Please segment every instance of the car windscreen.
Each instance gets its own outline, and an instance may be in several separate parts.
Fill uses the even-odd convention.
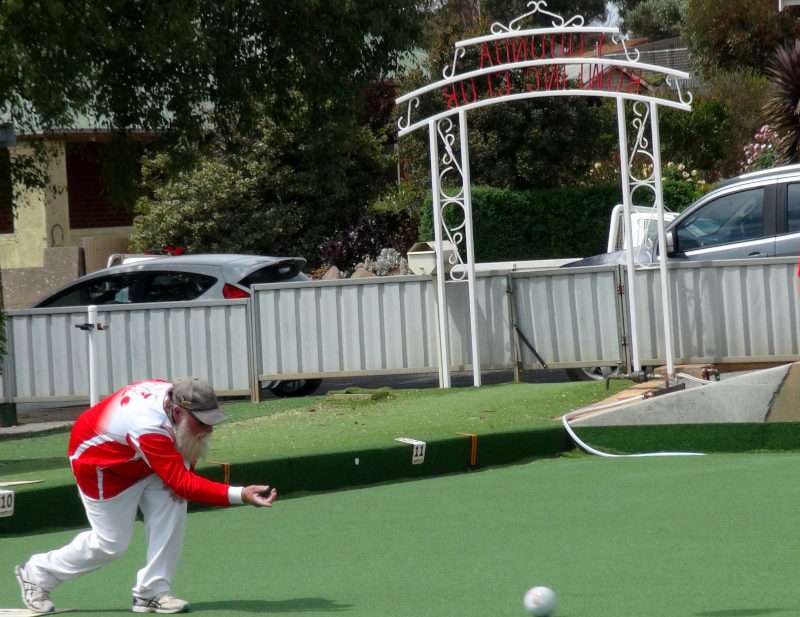
[[[256,284],[263,283],[272,283],[286,281],[293,279],[300,273],[300,269],[302,265],[302,261],[288,261],[288,260],[271,264],[255,270],[239,281],[240,285],[249,287]]]

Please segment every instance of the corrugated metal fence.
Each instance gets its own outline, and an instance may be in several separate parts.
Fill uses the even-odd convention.
[[[255,344],[258,373],[263,380],[285,378],[401,372],[421,372],[438,370],[434,290],[429,277],[388,277],[379,278],[258,285],[254,287]]]
[[[141,304],[130,306],[98,306],[98,320],[108,328],[95,334],[96,340],[99,392],[107,394],[132,381],[154,377],[173,379],[189,375],[204,375],[221,394],[250,393],[252,359],[250,355],[249,304],[247,300]],[[88,333],[75,327],[86,322],[87,316],[85,307],[57,309],[33,309],[9,311],[7,327],[10,353],[6,360],[4,373],[6,386],[12,386],[11,397],[18,402],[53,400],[87,400],[89,391],[88,374]]]
[[[353,280],[256,285],[254,294],[257,370],[262,381],[285,378],[425,372],[438,370],[437,304],[434,281],[428,277],[390,277]],[[623,361],[620,348],[621,318],[616,292],[617,267],[597,267],[538,271],[519,273],[488,273],[477,276],[476,287],[480,355],[482,369],[510,368],[516,364],[510,304],[513,300],[521,330],[551,366],[591,366],[605,363],[616,365]],[[466,283],[448,282],[447,297],[451,370],[471,369],[470,334]],[[530,350],[525,348],[521,360],[527,367],[540,366]]]
[[[205,376],[220,393],[258,395],[259,383],[266,380],[438,371],[437,299],[432,278],[410,276],[258,285],[250,300],[195,302],[99,307],[100,320],[110,327],[98,335],[100,393],[108,393],[133,380],[149,377],[175,378],[188,375]],[[551,367],[608,366],[627,364],[627,307],[619,292],[623,271],[616,266],[519,272],[489,272],[477,278],[479,344],[482,369],[541,366],[531,347]],[[708,263],[672,263],[671,272],[677,362],[783,361],[800,358],[800,310],[798,306],[794,259],[779,258]],[[4,362],[5,397],[19,402],[88,399],[88,335],[75,327],[86,320],[85,308],[10,310],[7,326],[10,352]],[[658,270],[639,270],[636,275],[640,354],[644,366],[664,364]],[[451,371],[471,368],[466,283],[447,283]]]
[[[796,257],[709,262],[672,262],[671,267],[671,302],[676,363],[770,362],[797,360],[800,355],[798,285]],[[637,310],[641,361],[644,366],[662,364],[664,360],[663,325],[660,317],[662,305],[658,270],[641,270],[636,273]]]

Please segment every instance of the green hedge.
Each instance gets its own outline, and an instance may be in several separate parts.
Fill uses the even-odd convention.
[[[476,260],[481,262],[590,256],[605,251],[611,210],[621,199],[619,186],[592,186],[587,187],[530,190],[524,192],[488,187],[473,187],[472,196]],[[420,222],[420,240],[433,239],[432,210],[430,198],[425,205]],[[451,224],[458,222],[459,207],[447,207],[446,216]]]

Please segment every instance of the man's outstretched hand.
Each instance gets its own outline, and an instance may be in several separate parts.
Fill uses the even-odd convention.
[[[242,492],[242,498],[243,502],[257,507],[271,507],[273,503],[277,500],[278,496],[277,490],[267,485],[249,485],[244,488]]]

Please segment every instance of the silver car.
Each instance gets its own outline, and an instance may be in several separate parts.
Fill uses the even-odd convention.
[[[741,175],[721,183],[682,212],[666,229],[668,256],[673,259],[702,260],[734,259],[800,255],[800,165],[791,165]],[[570,263],[566,267],[620,263],[624,263],[624,252],[598,255]],[[657,254],[655,238],[651,237],[638,253],[637,263],[654,263]]]
[[[253,284],[303,280],[308,278],[300,271],[306,262],[304,258],[292,257],[288,258],[235,254],[199,254],[176,256],[152,256],[127,264],[106,268],[84,276],[36,303],[33,308],[143,303],[246,298],[250,296],[250,288]],[[265,386],[278,396],[300,396],[312,393],[319,387],[321,379],[271,382]]]

